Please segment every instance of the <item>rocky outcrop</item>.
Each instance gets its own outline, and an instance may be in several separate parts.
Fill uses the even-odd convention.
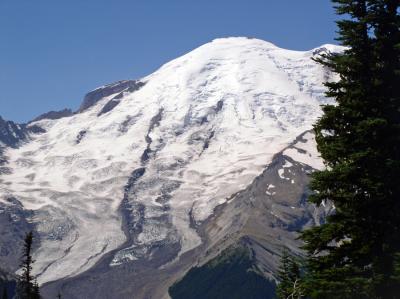
[[[1,234],[0,243],[0,264],[2,269],[10,273],[14,273],[19,267],[21,261],[22,249],[26,233],[34,230],[34,226],[30,223],[29,218],[33,217],[33,213],[24,209],[21,203],[16,199],[12,197],[7,197],[4,203],[0,201],[0,236]],[[39,244],[35,241],[35,248],[37,248]]]
[[[48,119],[52,120],[59,119],[65,117],[72,116],[73,114],[72,110],[70,109],[65,108],[65,109],[58,111],[50,111],[39,116],[33,119],[31,122],[40,121],[38,120]]]
[[[24,124],[18,124],[11,121],[7,121],[0,117],[0,148],[3,144],[3,147],[8,146],[8,147],[17,148],[22,141],[26,141],[30,133],[41,133],[46,132],[40,127],[35,125],[31,126]]]
[[[202,259],[206,261],[214,256],[218,256],[221,251],[245,238],[254,252],[260,268],[268,276],[274,279],[282,251],[285,247],[297,255],[303,254],[299,251],[300,242],[297,238],[298,232],[309,226],[319,225],[332,210],[332,206],[328,204],[319,208],[308,203],[307,199],[310,193],[308,186],[310,179],[310,175],[315,169],[309,165],[298,161],[286,154],[294,150],[305,156],[311,155],[305,150],[301,150],[299,145],[311,141],[303,139],[304,134],[311,135],[307,132],[297,138],[295,142],[280,153],[276,154],[273,160],[263,172],[245,189],[234,195],[228,202],[217,208],[213,216],[204,227],[205,233],[210,242],[207,252]]]
[[[92,91],[85,95],[84,99],[81,105],[78,110],[78,114],[79,113],[83,112],[88,109],[94,105],[100,100],[104,98],[117,93],[121,93],[123,91],[132,92],[138,89],[144,85],[144,83],[140,81],[134,80],[123,80],[114,83],[103,86]]]
[[[30,134],[40,134],[46,131],[40,127],[36,125],[29,126],[25,124],[18,124],[11,121],[5,121],[0,115],[0,175],[10,173],[11,171],[7,166],[8,158],[4,154],[5,149],[8,147],[14,148],[18,148],[22,143],[28,141]],[[0,178],[0,183],[2,182]]]

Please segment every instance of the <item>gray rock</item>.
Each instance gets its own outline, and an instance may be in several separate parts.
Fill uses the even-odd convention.
[[[27,140],[30,133],[36,134],[43,133],[46,131],[37,125],[29,126],[26,124],[18,124],[11,121],[7,121],[0,117],[0,142],[4,145],[2,146],[17,148],[20,143]]]
[[[105,97],[109,96],[116,93],[120,93],[123,91],[132,92],[142,87],[145,83],[135,80],[124,80],[103,86],[92,91],[85,95],[84,99],[79,109],[78,108],[78,113],[83,112],[94,105],[100,100]]]
[[[120,103],[120,101],[115,99],[113,99],[108,102],[107,103],[98,114],[97,116],[100,116],[111,111],[113,109]]]
[[[72,116],[73,114],[72,110],[70,109],[65,108],[65,109],[58,111],[50,111],[46,113],[42,114],[30,121],[30,123],[33,122],[45,119],[48,119],[53,120],[62,118]]]
[[[29,218],[33,215],[31,211],[24,210],[22,205],[16,198],[10,197],[6,199],[6,203],[0,203],[0,264],[2,269],[10,273],[14,272],[19,268],[22,251],[23,243],[26,233],[35,229],[33,225],[29,222]],[[35,249],[39,245],[35,240]],[[38,241],[38,238],[34,239]]]
[[[19,143],[21,141],[25,139],[27,134],[26,130],[24,125],[20,125],[15,123],[11,121],[7,121],[3,119],[0,116],[0,141],[6,146],[14,147],[15,149]]]

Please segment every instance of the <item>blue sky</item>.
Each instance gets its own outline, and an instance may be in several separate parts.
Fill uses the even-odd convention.
[[[302,50],[310,49],[325,43],[335,43],[335,15],[329,0],[186,0],[70,0],[66,1],[44,0],[0,0],[0,117],[20,122],[25,122],[44,112],[66,108],[77,109],[85,93],[101,85],[123,79],[139,78],[152,72],[164,63],[218,37],[237,36],[248,36],[267,40],[283,48]]]

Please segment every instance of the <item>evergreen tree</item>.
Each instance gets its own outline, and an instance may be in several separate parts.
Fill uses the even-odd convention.
[[[34,262],[32,255],[33,235],[30,231],[26,236],[24,242],[22,261],[21,265],[22,273],[19,277],[18,281],[17,290],[17,299],[40,299],[39,286],[32,276],[32,265]]]
[[[6,286],[4,285],[2,297],[2,299],[8,299],[8,295]]]
[[[279,283],[276,290],[276,294],[278,299],[297,299],[304,298],[302,294],[301,277],[301,273],[299,264],[293,256],[289,255],[288,251],[285,249],[282,254],[280,267],[278,271],[278,277]]]
[[[332,201],[335,206],[335,213],[328,217],[325,224],[306,230],[302,234],[308,256],[308,276],[305,285],[311,298],[385,298],[389,299],[400,298],[400,282],[398,272],[398,263],[396,257],[400,251],[400,152],[400,35],[399,0],[333,0],[337,13],[351,17],[338,21],[339,33],[339,40],[346,48],[342,54],[325,55],[318,60],[339,75],[339,81],[327,83],[327,96],[335,98],[337,105],[328,105],[323,107],[324,114],[315,125],[315,130],[318,149],[326,163],[326,170],[314,173],[311,187],[315,192],[309,200],[318,205],[327,200]]]
[[[40,293],[39,285],[36,279],[35,280],[33,284],[33,294],[32,298],[35,299],[39,299],[41,298]]]

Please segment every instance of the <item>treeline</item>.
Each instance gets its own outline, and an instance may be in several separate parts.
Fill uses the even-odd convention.
[[[302,264],[285,252],[279,274],[280,282],[277,293],[279,298],[319,298],[364,299],[369,298],[392,299],[400,298],[400,29],[400,0],[332,0],[337,14],[343,16],[338,22],[339,41],[346,47],[343,53],[324,54],[317,60],[340,76],[338,82],[327,82],[327,96],[335,99],[336,105],[323,106],[323,115],[314,126],[318,149],[326,165],[326,169],[312,174],[311,188],[314,192],[309,201],[317,205],[329,201],[334,204],[335,212],[327,218],[325,224],[302,231],[300,238],[304,241],[306,257]]]

